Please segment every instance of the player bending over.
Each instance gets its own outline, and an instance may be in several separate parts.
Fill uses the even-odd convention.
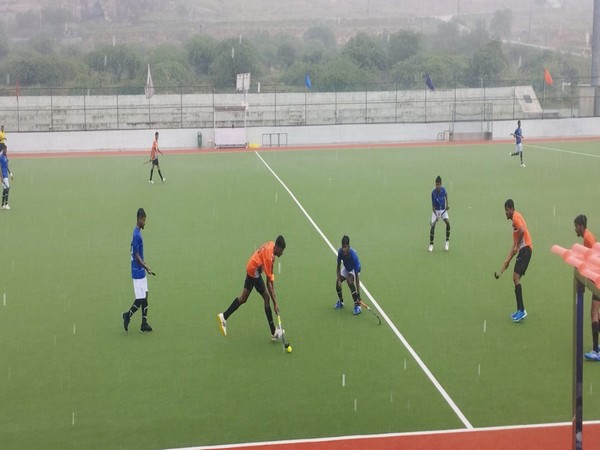
[[[344,307],[344,303],[342,291],[342,283],[346,281],[350,290],[354,303],[353,315],[359,315],[362,311],[361,305],[359,272],[361,271],[361,264],[358,256],[355,250],[350,247],[350,241],[348,236],[344,235],[342,239],[342,246],[338,251],[336,271],[336,288],[338,299],[335,305],[335,309],[340,309]]]
[[[273,269],[275,257],[281,257],[286,247],[286,243],[283,236],[279,235],[274,242],[270,241],[265,243],[252,254],[246,265],[246,276],[242,292],[238,297],[236,297],[226,311],[217,315],[218,323],[222,334],[227,337],[227,320],[240,306],[246,302],[251,292],[255,288],[263,298],[265,314],[270,328],[272,340],[282,339],[283,330],[275,327],[272,311],[270,304],[271,300],[276,314],[279,314],[279,310],[274,287],[274,276]],[[266,288],[262,275],[263,271],[266,276]]]
[[[432,206],[432,213],[430,223],[430,243],[428,249],[429,253],[433,251],[434,238],[435,232],[435,227],[438,220],[443,220],[446,225],[446,238],[444,247],[445,251],[449,250],[450,229],[450,225],[448,213],[449,205],[447,191],[442,185],[442,180],[440,176],[437,176],[435,180],[435,189],[431,192]]]

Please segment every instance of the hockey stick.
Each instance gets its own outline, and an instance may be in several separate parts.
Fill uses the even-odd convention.
[[[380,318],[376,312],[374,311],[366,304],[361,300],[359,300],[359,304],[364,307],[372,314],[373,314],[378,321],[378,324],[381,325],[382,323]]]
[[[436,215],[436,220],[434,222],[430,222],[430,227],[434,225],[435,222],[436,224],[438,220],[441,220],[443,215],[447,212],[448,208],[446,208],[438,215]]]
[[[277,314],[277,316],[278,326],[281,331],[283,347],[283,349],[285,352],[290,344],[289,342],[286,342],[284,332],[282,325],[281,319],[279,314]]]

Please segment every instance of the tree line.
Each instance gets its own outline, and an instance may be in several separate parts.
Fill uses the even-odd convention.
[[[459,21],[441,22],[435,31],[427,34],[408,30],[370,34],[361,31],[340,44],[331,28],[323,25],[310,27],[300,36],[260,31],[244,36],[219,40],[207,35],[195,34],[182,43],[153,45],[122,43],[99,44],[90,50],[76,44],[63,44],[51,34],[42,34],[18,45],[9,42],[7,38],[0,38],[0,80],[13,87],[18,81],[20,87],[84,88],[123,87],[138,92],[146,84],[146,67],[150,63],[154,84],[158,87],[204,86],[219,90],[234,90],[237,73],[251,72],[253,88],[260,82],[263,90],[295,91],[305,88],[306,74],[310,78],[313,91],[346,91],[395,87],[402,89],[424,88],[424,75],[429,73],[437,88],[473,87],[543,82],[544,68],[548,68],[556,79],[572,82],[591,76],[591,61],[589,57],[510,44],[502,40],[510,35],[511,12],[505,10],[496,12],[488,23],[481,21],[468,30]]]

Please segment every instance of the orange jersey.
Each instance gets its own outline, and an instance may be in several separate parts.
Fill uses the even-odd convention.
[[[270,281],[274,281],[273,267],[275,258],[274,249],[275,245],[274,241],[270,241],[265,243],[252,254],[246,265],[247,275],[251,277],[256,278],[264,271],[265,274]]]
[[[588,230],[586,229],[583,236],[583,242],[584,246],[591,249],[596,242],[596,239],[594,235]]]
[[[521,214],[516,211],[514,211],[512,219],[513,225],[513,240],[515,245],[520,249],[528,245],[531,249],[533,248],[530,234],[528,230],[527,225],[524,219]],[[520,242],[517,241],[519,233],[519,229],[523,230],[523,235]]]
[[[153,142],[153,144],[151,150],[150,160],[154,160],[157,156],[158,148],[158,141],[155,139]]]

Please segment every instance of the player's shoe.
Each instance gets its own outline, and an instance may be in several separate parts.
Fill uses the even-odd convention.
[[[154,181],[153,180],[149,180],[149,184],[154,184]]]
[[[342,309],[344,306],[344,302],[339,300],[338,300],[334,306],[334,309]]]
[[[5,204],[4,207],[5,210],[9,210],[11,209],[9,205],[10,204]]]
[[[430,244],[428,248],[428,251],[431,252],[433,251],[433,244]]]
[[[360,314],[362,311],[362,309],[360,305],[356,304],[355,305],[353,310],[353,314],[356,315]]]
[[[130,322],[130,318],[129,311],[122,313],[123,325],[124,329],[127,333],[128,331],[128,327]]]
[[[284,331],[282,328],[277,327],[276,329],[275,327],[275,331],[272,336],[271,335],[273,341],[276,341],[282,338]]]
[[[511,319],[513,319],[513,321],[519,312],[519,310],[518,310],[516,311],[510,315]]]
[[[522,321],[526,316],[527,318],[527,312],[526,310],[520,311],[520,309],[512,320],[516,323]]]
[[[592,351],[589,352],[584,354],[584,356],[586,360],[595,361],[600,361],[600,353],[592,350]]]
[[[445,251],[449,251],[449,241],[447,241],[446,240],[445,245],[444,247]]]
[[[223,313],[219,313],[217,316],[217,318],[219,325],[220,330],[223,335],[223,336],[227,336],[226,319],[225,321]]]
[[[167,181],[166,178],[163,178],[161,181],[164,183]]]
[[[152,327],[147,323],[143,323],[140,328],[140,332],[143,333],[149,332],[153,331]]]
[[[520,166],[523,168],[524,168],[527,166],[523,163],[522,162]]]

